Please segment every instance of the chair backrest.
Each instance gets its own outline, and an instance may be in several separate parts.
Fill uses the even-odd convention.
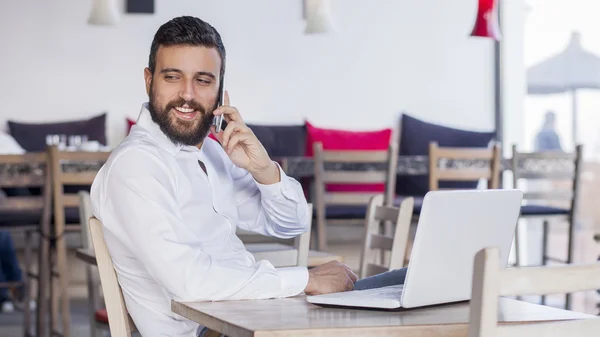
[[[89,219],[93,217],[93,210],[90,196],[89,192],[85,191],[79,191],[78,194],[80,199],[79,208],[79,214],[81,226],[82,238],[82,244],[83,248],[88,249],[93,247],[89,230]]]
[[[120,286],[118,282],[116,273],[114,269],[112,260],[105,242],[101,223],[97,218],[93,217],[89,221],[89,230],[96,258],[105,302],[108,315],[110,332],[111,336],[116,337],[131,337],[131,332],[135,330],[135,326],[128,314]]]
[[[37,225],[45,221],[49,224],[51,209],[51,173],[48,169],[49,165],[48,157],[46,153],[27,153],[16,155],[0,155],[0,168],[3,172],[0,175],[0,189],[11,189],[16,190],[14,195],[7,195],[5,200],[0,201],[0,212],[29,212],[41,215],[38,223],[31,223]],[[40,188],[42,193],[39,195],[30,195],[28,188]],[[17,193],[20,189],[25,193]]]
[[[389,204],[393,203],[398,155],[397,145],[392,142],[387,150],[357,150],[324,150],[321,142],[316,142],[313,146],[315,173],[315,196],[317,212],[324,214],[324,206],[329,205],[367,205],[371,197],[381,193],[375,192],[329,192],[325,189],[327,184],[353,185],[362,184],[385,184],[385,194],[384,203]],[[346,171],[328,169],[328,163],[351,163],[361,165],[373,165],[380,168],[379,170],[374,169]]]
[[[313,207],[312,203],[308,203],[308,217],[309,221],[308,228],[306,232],[294,238],[294,247],[298,253],[297,257],[296,266],[307,266],[308,262],[309,248],[311,239],[312,217],[313,211]]]
[[[579,183],[582,167],[582,145],[576,146],[575,152],[560,152],[556,151],[542,152],[518,152],[516,145],[512,145],[512,159],[511,168],[513,175],[513,187],[518,189],[520,181],[525,181],[529,182],[528,187],[523,196],[525,202],[547,201],[561,203],[567,203],[572,216],[578,207]],[[543,191],[531,188],[531,182],[542,181],[550,182],[549,186]]]
[[[65,208],[79,208],[79,197],[76,192],[71,193],[65,191],[65,187],[80,187],[82,188],[91,186],[98,171],[111,154],[107,152],[71,152],[59,151],[56,146],[49,146],[49,154],[52,165],[52,176],[54,211],[54,222],[56,227],[55,231],[57,236],[61,238],[66,226]]]
[[[404,264],[408,240],[410,226],[413,213],[414,201],[412,197],[404,198],[398,208],[389,206],[384,206],[384,195],[378,195],[371,198],[367,212],[367,217],[365,220],[365,237],[361,260],[360,274],[360,278],[367,277],[391,270],[402,268]],[[395,224],[395,232],[393,237],[379,234],[381,221],[389,221]],[[385,250],[390,251],[389,264],[386,266],[369,262],[376,258],[382,258],[382,254],[377,254],[377,250]]]
[[[489,189],[495,189],[499,188],[500,175],[501,153],[499,146],[495,141],[491,148],[461,148],[441,147],[435,142],[431,142],[429,146],[429,188],[431,191],[440,189],[440,182],[447,181],[477,181],[485,178]],[[451,167],[440,168],[440,163],[442,160],[453,161],[480,161],[484,162],[484,167],[477,166],[477,167],[462,165],[458,165]]]
[[[552,337],[567,336],[580,337],[597,335],[600,330],[600,319],[590,319],[548,323],[536,323],[505,325],[498,325],[498,296],[537,295],[543,295],[555,293],[569,293],[579,291],[594,290],[600,288],[600,263],[584,265],[568,265],[545,267],[534,267],[501,269],[499,252],[498,248],[486,248],[477,253],[474,260],[474,267],[472,295],[470,307],[469,337],[537,336]]]

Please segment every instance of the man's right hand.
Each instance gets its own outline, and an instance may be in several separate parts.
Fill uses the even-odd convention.
[[[308,270],[309,278],[308,283],[304,291],[308,295],[315,295],[339,292],[352,290],[357,279],[357,277],[349,267],[337,261],[331,261],[327,263]]]

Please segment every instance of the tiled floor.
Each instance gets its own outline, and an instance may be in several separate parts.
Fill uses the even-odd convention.
[[[72,301],[71,311],[73,336],[82,337],[89,337],[88,312],[86,298],[87,294],[85,284],[84,263],[76,259],[71,253],[69,259],[70,272],[73,285],[70,290]],[[595,243],[592,238],[593,234],[592,230],[582,228],[577,231],[576,243],[578,253],[576,257],[576,262],[588,262],[595,261],[600,254],[600,246]],[[351,242],[347,243],[330,243],[330,252],[345,256],[345,263],[357,271],[359,267],[362,245],[358,242]],[[20,312],[10,314],[0,314],[0,337],[22,336],[22,316]],[[598,314],[595,304],[600,301],[600,297],[594,291],[583,294],[576,294],[573,310],[594,314]],[[529,224],[527,230],[529,245],[527,255],[533,266],[539,257],[540,246],[538,238],[540,234],[539,226]],[[550,249],[559,256],[566,246],[566,237],[563,232],[565,228],[558,225],[553,228],[550,238]],[[564,296],[554,296],[549,299],[549,305],[561,307]],[[539,298],[527,298],[526,300],[537,302]]]

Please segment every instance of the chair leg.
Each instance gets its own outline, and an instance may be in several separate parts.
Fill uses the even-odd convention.
[[[50,253],[50,261],[51,259],[50,270],[50,282],[49,286],[50,298],[50,310],[49,314],[50,318],[50,336],[53,336],[58,330],[59,323],[58,322],[59,305],[58,296],[58,292],[56,280],[54,258],[51,256],[55,254]]]
[[[99,309],[98,304],[98,295],[97,286],[94,281],[96,279],[92,276],[94,271],[91,265],[86,266],[88,289],[88,296],[89,300],[88,304],[90,316],[90,337],[98,337],[98,330],[96,324],[95,315],[95,311]]]
[[[546,266],[548,262],[548,239],[549,225],[549,221],[545,219],[543,222],[542,243],[542,266]],[[546,295],[542,295],[541,300],[541,304],[544,305],[546,304]]]
[[[30,337],[31,321],[30,298],[31,298],[30,289],[31,284],[29,276],[31,269],[31,265],[32,235],[32,231],[25,231],[25,263],[23,275],[23,279],[24,287],[23,285],[24,292],[23,296],[24,312],[24,323],[23,331],[25,337]]]
[[[568,243],[567,260],[567,264],[572,264],[573,262],[574,248],[575,226],[575,220],[572,216],[569,222],[568,235]],[[571,310],[572,304],[572,294],[567,292],[566,297],[565,306],[567,310]]]
[[[63,337],[70,337],[70,315],[68,287],[69,281],[67,263],[67,255],[65,239],[63,235],[60,235],[57,239],[56,249],[57,253],[58,284],[60,293],[60,305],[63,333]]]
[[[317,250],[322,251],[326,251],[327,247],[326,226],[326,220],[319,217],[317,217],[317,235],[318,243]]]
[[[50,247],[50,241],[47,235],[48,230],[41,229],[40,238],[40,245],[38,253],[38,279],[37,288],[36,329],[36,336],[41,337],[46,336],[46,316],[48,313],[48,295],[49,287],[51,287],[52,282],[52,277],[50,273],[51,268]]]
[[[521,266],[520,253],[520,248],[519,229],[519,224],[517,224],[515,232],[515,266],[519,267]]]

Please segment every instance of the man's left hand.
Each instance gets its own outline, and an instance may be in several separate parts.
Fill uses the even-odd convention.
[[[229,157],[235,165],[248,171],[259,183],[266,184],[272,184],[280,181],[279,170],[277,166],[270,158],[266,150],[248,126],[244,122],[238,110],[234,107],[230,106],[230,99],[227,91],[225,91],[224,98],[224,104],[218,108],[213,113],[215,116],[224,115],[224,119],[227,123],[227,127],[221,132],[217,133],[214,126],[211,126],[211,131],[221,144]]]

